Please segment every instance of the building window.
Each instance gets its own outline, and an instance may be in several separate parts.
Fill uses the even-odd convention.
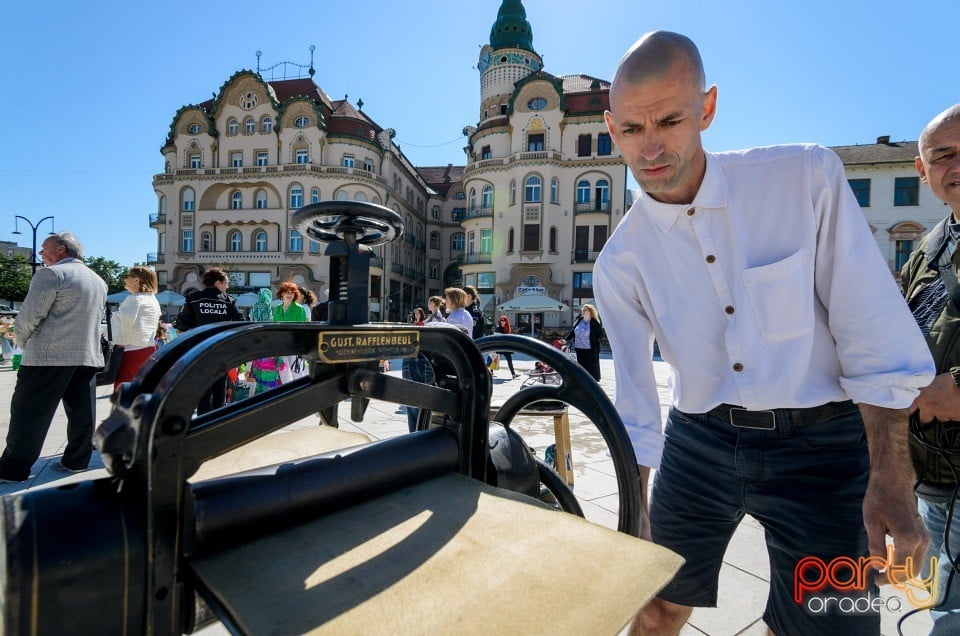
[[[310,241],[309,244],[309,249],[310,253],[318,253],[320,250],[320,246],[319,242],[315,241]]]
[[[465,244],[465,238],[464,233],[460,232],[452,235],[451,240],[451,250],[456,251],[463,251]]]
[[[545,137],[543,133],[535,133],[533,134],[529,134],[527,138],[527,151],[531,152],[544,151],[544,139]]]
[[[315,204],[320,202],[320,192],[318,188],[315,187],[311,189],[311,204]]]
[[[364,159],[363,165],[363,169],[368,172],[373,172],[374,170],[374,166],[372,162],[368,159]]]
[[[576,289],[592,289],[592,272],[575,272],[573,275],[573,287]]]
[[[202,126],[199,124],[195,123],[191,125],[190,125],[188,129],[188,132],[195,135],[200,133],[202,130]]]
[[[556,226],[551,226],[549,233],[549,251],[555,253],[557,252],[557,243],[558,235]]]
[[[602,179],[597,181],[595,190],[596,196],[596,207],[599,211],[603,209],[603,205],[609,201],[609,183],[605,180]]]
[[[609,133],[598,133],[597,150],[597,154],[600,156],[607,155],[611,155],[612,153],[611,139]]]
[[[578,182],[576,192],[576,203],[580,204],[589,202],[590,198],[590,183],[585,180]]]
[[[514,253],[514,228],[512,227],[508,229],[507,242],[507,253]]]
[[[344,190],[339,190],[335,196],[335,200],[340,201],[347,201],[349,200],[349,196],[348,192]]]
[[[525,224],[523,227],[523,251],[538,251],[540,248],[540,228],[539,224]]]
[[[256,156],[256,166],[266,166],[268,162],[268,155],[267,151],[257,151]]]
[[[899,272],[903,267],[913,250],[913,240],[897,240],[895,244],[895,271]]]
[[[525,183],[525,192],[524,201],[528,203],[537,203],[541,201],[541,180],[539,176],[535,175],[528,177]]]
[[[483,188],[481,196],[481,204],[483,208],[489,209],[493,209],[493,193],[494,191],[492,185],[488,185]]]
[[[582,157],[591,155],[592,135],[579,135],[578,140],[578,156]]]
[[[195,208],[194,190],[190,188],[186,188],[183,192],[183,198],[182,211],[193,211]]]
[[[288,207],[297,209],[303,206],[303,189],[298,185],[292,187],[290,191],[290,206]]]
[[[431,217],[433,220],[440,221],[441,219],[441,210],[440,206],[433,206],[431,209]]]
[[[368,200],[367,199],[366,195],[362,192],[357,192],[354,197],[354,200],[358,202],[365,202]]]
[[[304,164],[309,163],[309,155],[307,149],[300,148],[295,150],[295,163],[300,164]]]
[[[349,168],[353,168],[355,165],[355,157],[348,154],[343,156],[342,163],[343,167]]]
[[[271,133],[273,124],[272,120],[269,116],[265,116],[261,121],[261,131],[264,133]]]
[[[303,252],[303,242],[302,235],[295,229],[290,229],[289,234],[289,252]]]
[[[294,123],[295,127],[299,128],[303,128],[309,126],[309,119],[306,117],[298,117]]]
[[[249,117],[244,120],[245,132],[247,134],[254,134],[256,127],[256,121],[251,117]]]
[[[235,231],[230,234],[229,245],[230,243],[230,250],[233,252],[238,252],[242,250],[242,236],[239,231]]]
[[[257,209],[267,209],[267,195],[266,191],[261,189],[256,192],[255,198],[256,202],[255,205]]]
[[[165,215],[167,211],[167,200],[166,196],[161,195],[159,201],[159,205],[158,210],[160,215]]]
[[[267,233],[261,230],[256,233],[254,237],[254,248],[256,252],[267,252]]]
[[[202,158],[201,154],[191,154],[189,157],[189,167],[192,169],[198,169],[202,167]]]
[[[492,254],[492,229],[481,229],[480,249],[480,253],[485,254]]]
[[[203,232],[201,235],[201,251],[208,252],[212,250],[212,236],[210,232]]]
[[[476,189],[471,188],[469,195],[469,208],[472,214],[476,209]]]
[[[555,177],[551,179],[550,202],[555,204],[558,203],[559,197],[559,180]]]
[[[501,104],[499,109],[500,115],[506,115],[507,113],[507,104]]]
[[[439,263],[435,261],[431,261],[429,268],[429,279],[440,279],[440,268]]]
[[[481,159],[484,160],[492,158],[491,147],[488,145],[482,147],[481,154]]]
[[[227,125],[227,129],[228,135],[236,135],[238,132],[239,124],[238,120],[234,118],[229,118]]]
[[[475,231],[471,231],[467,233],[467,254],[475,254],[476,250]]]
[[[235,210],[240,210],[243,206],[243,199],[241,191],[236,191],[232,194],[231,201],[231,208]]]
[[[233,152],[230,154],[231,166],[234,167],[242,167],[243,163],[243,153],[239,151],[237,152]]]
[[[894,199],[894,206],[915,206],[919,205],[919,177],[900,177],[895,178]]]
[[[868,177],[867,179],[848,179],[848,182],[857,200],[860,207],[870,207],[870,189],[871,181]]]
[[[193,230],[182,230],[182,252],[194,252],[194,235]]]
[[[510,205],[514,205],[516,202],[516,181],[511,179],[510,186],[509,197]]]
[[[431,249],[440,249],[440,236],[439,232],[431,232],[429,241]]]

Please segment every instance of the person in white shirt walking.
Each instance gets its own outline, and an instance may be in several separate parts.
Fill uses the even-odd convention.
[[[156,274],[149,267],[135,266],[130,268],[125,276],[125,288],[130,294],[121,304],[111,317],[114,344],[125,347],[114,385],[115,390],[121,383],[131,381],[141,367],[157,349],[156,337],[162,311],[156,298],[158,283]]]
[[[632,630],[646,634],[677,634],[695,606],[716,606],[719,568],[728,542],[743,516],[750,514],[764,526],[771,565],[770,591],[763,619],[774,634],[878,634],[878,612],[850,613],[841,609],[877,593],[872,581],[846,589],[815,590],[803,565],[871,555],[886,562],[885,534],[894,537],[893,562],[922,558],[928,541],[911,492],[914,476],[907,450],[907,407],[935,373],[932,360],[848,185],[839,159],[828,149],[813,145],[780,146],[716,154],[703,151],[700,134],[712,124],[717,104],[717,86],[707,88],[700,54],[692,41],[678,33],[656,32],[643,36],[623,57],[611,85],[607,127],[643,192],[603,248],[594,271],[595,294],[613,352],[616,375],[616,404],[634,445],[644,490],[650,469],[657,469],[646,535],[687,559],[678,576],[634,619]],[[671,370],[671,410],[663,433],[652,360],[654,338]],[[817,592],[851,599],[820,611],[807,600]]]

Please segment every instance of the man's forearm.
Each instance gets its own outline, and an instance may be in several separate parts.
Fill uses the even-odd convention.
[[[908,410],[884,408],[866,404],[859,405],[865,428],[869,451],[871,472],[884,472],[893,471],[892,475],[912,483],[915,479],[915,474],[911,464],[908,447]]]

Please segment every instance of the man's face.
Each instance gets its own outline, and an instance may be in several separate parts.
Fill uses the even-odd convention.
[[[687,61],[676,61],[662,76],[631,83],[623,81],[613,94],[610,111],[604,114],[608,129],[641,188],[655,200],[667,203],[690,203],[696,195],[704,174],[706,161],[702,148],[700,133],[709,127],[715,112],[716,86],[703,93]]]
[[[916,167],[923,181],[928,184],[935,196],[951,208],[955,219],[960,219],[960,117],[944,120],[923,141],[920,151],[921,156],[915,160]]]
[[[44,265],[49,266],[58,262],[66,257],[66,249],[54,239],[48,239],[43,242],[39,253]]]

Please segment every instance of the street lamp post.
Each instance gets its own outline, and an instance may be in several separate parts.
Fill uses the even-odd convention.
[[[37,258],[37,230],[42,223],[47,220],[51,220],[51,226],[53,229],[53,222],[54,218],[52,215],[43,218],[35,224],[25,217],[20,215],[15,215],[15,229],[13,234],[23,234],[20,231],[16,220],[20,219],[27,223],[31,227],[32,231],[33,248],[32,251],[30,264],[32,269],[32,274],[34,274],[38,265],[36,258]]]

